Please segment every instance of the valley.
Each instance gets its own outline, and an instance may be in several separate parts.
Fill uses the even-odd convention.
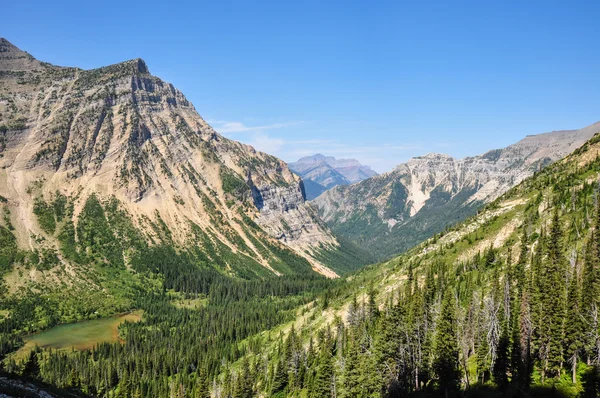
[[[382,175],[353,159],[316,154],[290,163],[217,133],[178,89],[153,74],[141,58],[93,69],[57,66],[40,60],[0,38],[0,392],[36,396],[213,398],[287,397],[545,397],[591,397],[600,395],[600,122],[582,128],[528,136],[507,147],[464,158],[435,153],[414,157]]]

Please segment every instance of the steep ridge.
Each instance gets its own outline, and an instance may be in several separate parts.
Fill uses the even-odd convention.
[[[219,271],[234,276],[277,275],[302,272],[310,268],[331,278],[338,274],[317,258],[337,255],[340,245],[305,199],[303,183],[281,160],[219,135],[202,118],[179,90],[151,74],[143,60],[137,59],[92,70],[56,66],[38,61],[4,39],[0,39],[0,193],[6,213],[5,224],[10,224],[19,247],[32,252],[52,252],[59,264],[70,262],[61,250],[66,227],[75,235],[72,242],[79,253],[91,250],[82,243],[78,227],[92,197],[106,213],[110,202],[150,244],[168,243],[174,247],[199,249]],[[125,250],[122,257],[127,265],[130,256]],[[54,207],[62,209],[55,214],[47,212]]]
[[[410,159],[407,163],[398,165],[393,171],[379,175],[349,186],[338,186],[324,193],[313,201],[322,217],[335,233],[345,237],[365,249],[377,254],[380,260],[401,252],[452,224],[472,215],[484,204],[493,200],[537,171],[573,151],[600,130],[600,122],[579,130],[560,131],[528,136],[517,143],[502,149],[493,150],[479,156],[457,159],[441,154],[430,154]]]

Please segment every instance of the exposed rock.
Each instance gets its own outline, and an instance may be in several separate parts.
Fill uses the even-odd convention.
[[[92,70],[59,67],[40,62],[1,38],[0,43],[0,130],[0,194],[14,204],[16,232],[20,246],[35,249],[39,245],[31,236],[46,236],[47,241],[54,241],[37,224],[33,211],[34,200],[39,197],[49,198],[57,191],[75,200],[74,223],[87,197],[94,193],[102,197],[116,197],[142,229],[147,227],[140,219],[161,220],[171,232],[176,244],[184,245],[190,237],[190,225],[196,225],[213,239],[217,239],[233,251],[252,258],[271,271],[271,262],[253,242],[257,239],[276,239],[309,260],[314,268],[330,276],[335,274],[310,255],[314,248],[338,244],[325,225],[317,221],[305,203],[301,179],[290,171],[284,162],[251,147],[220,136],[203,120],[183,94],[171,85],[151,75],[145,61],[137,59]],[[247,218],[256,220],[262,231],[255,231],[245,225]]]
[[[312,202],[319,208],[319,213],[335,232],[345,236],[366,249],[379,254],[381,258],[397,254],[433,234],[439,232],[448,225],[462,220],[472,214],[484,203],[490,202],[540,169],[572,152],[600,130],[600,122],[579,130],[560,131],[528,136],[517,143],[502,149],[493,150],[479,156],[455,159],[447,155],[434,153],[414,158],[403,164],[398,165],[393,171],[373,177],[349,186],[338,186],[322,194]]]

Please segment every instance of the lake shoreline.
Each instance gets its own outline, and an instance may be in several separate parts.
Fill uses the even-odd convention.
[[[25,344],[12,354],[15,358],[22,358],[37,346],[41,348],[48,348],[57,350],[72,349],[81,351],[93,348],[99,344],[106,343],[125,342],[120,338],[118,328],[125,322],[140,322],[143,318],[143,310],[137,309],[105,317],[56,325],[45,330],[24,336],[23,339]]]

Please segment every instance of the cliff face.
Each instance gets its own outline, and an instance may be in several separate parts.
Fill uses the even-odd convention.
[[[350,239],[364,248],[380,254],[380,258],[388,257],[407,249],[435,233],[442,231],[446,226],[470,216],[484,203],[490,202],[540,169],[572,152],[600,130],[600,122],[579,130],[562,131],[530,136],[509,147],[491,151],[479,156],[457,159],[441,154],[431,154],[411,159],[388,173],[373,177],[349,186],[338,186],[324,193],[313,201],[321,216],[335,232]]]
[[[6,201],[19,245],[30,250],[48,246],[58,250],[58,244],[52,235],[40,228],[34,209],[36,203],[53,200],[57,195],[66,197],[73,207],[72,221],[77,224],[79,214],[92,194],[104,199],[116,198],[136,226],[149,237],[156,235],[152,225],[164,225],[176,246],[198,245],[190,240],[193,231],[201,230],[211,242],[254,261],[272,273],[285,273],[279,256],[263,247],[282,244],[310,263],[313,269],[332,277],[336,275],[312,256],[323,248],[335,250],[339,244],[305,202],[301,180],[281,160],[219,135],[201,118],[192,105],[178,89],[151,74],[143,60],[137,59],[93,70],[59,67],[40,62],[0,38],[0,194]],[[235,273],[235,266],[226,261],[229,273]],[[42,244],[36,236],[46,237]]]

